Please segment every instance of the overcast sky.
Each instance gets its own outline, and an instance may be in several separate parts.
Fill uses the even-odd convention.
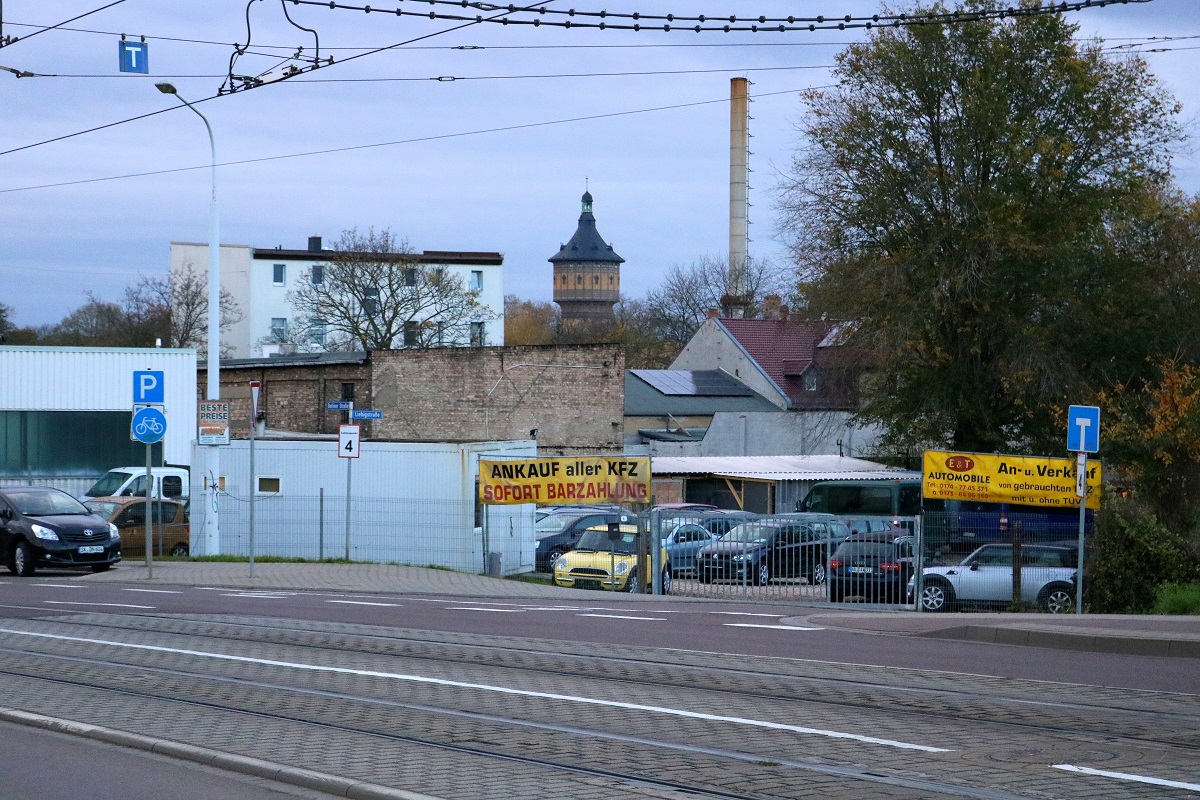
[[[310,74],[199,104],[215,129],[222,243],[303,249],[310,234],[332,243],[346,228],[389,227],[419,250],[499,251],[505,255],[505,291],[526,298],[550,300],[551,257],[575,229],[581,195],[588,180],[600,232],[623,258],[624,294],[638,297],[660,280],[669,266],[728,251],[729,78],[745,75],[751,84],[751,255],[782,259],[770,190],[794,148],[800,89],[827,84],[834,54],[862,31],[736,34],[474,25],[347,61],[351,56],[453,28],[462,23],[396,16],[383,10],[463,12],[453,6],[383,0],[369,13],[287,3],[293,21],[318,32],[322,54],[337,63]],[[110,8],[0,49],[0,65],[46,76],[20,79],[0,70],[0,152],[0,191],[0,296],[21,326],[54,323],[85,302],[85,291],[113,300],[141,275],[166,275],[170,241],[208,241],[209,143],[201,119],[153,86],[168,80],[192,103],[215,96],[229,70],[233,42],[246,42],[247,0],[176,3],[122,0]],[[1195,121],[1200,110],[1196,66],[1200,32],[1200,0],[1155,0],[1071,13],[1083,36],[1103,35],[1110,46],[1140,43],[1152,69],[1184,105],[1184,118]],[[703,0],[560,0],[549,6],[618,12],[770,16],[872,14],[881,4],[862,0]],[[310,55],[314,36],[289,24],[277,0],[250,2],[251,49],[233,68],[238,76],[269,72],[301,46]],[[2,35],[20,37],[105,5],[112,0],[4,0]],[[118,42],[121,34],[149,41],[149,77],[118,73]],[[1178,181],[1190,193],[1200,192],[1200,161],[1193,150],[1175,158]],[[37,146],[32,145],[106,124],[111,127]],[[123,124],[111,124],[162,109],[175,110]]]

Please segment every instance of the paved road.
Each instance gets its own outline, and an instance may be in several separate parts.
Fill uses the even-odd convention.
[[[224,565],[224,571],[204,566],[187,581],[180,571],[162,568],[158,581],[130,580],[136,569],[101,576],[47,573],[30,580],[0,579],[0,707],[20,710],[31,725],[67,715],[90,734],[167,744],[182,754],[210,760],[240,758],[285,780],[322,781],[339,796],[466,798],[635,797],[792,798],[1156,798],[1195,797],[1200,790],[1200,700],[1195,659],[1066,651],[892,635],[888,625],[911,625],[915,615],[847,614],[820,607],[725,603],[573,592],[451,575],[444,579],[460,591],[427,591],[426,574],[405,585],[376,586],[377,569],[347,587],[352,570],[262,570],[256,583],[235,575],[246,565]]]

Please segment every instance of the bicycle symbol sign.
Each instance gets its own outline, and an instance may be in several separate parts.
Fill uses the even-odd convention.
[[[164,415],[159,409],[149,407],[139,409],[134,413],[131,423],[131,436],[134,440],[149,444],[159,442],[165,433],[167,423]]]

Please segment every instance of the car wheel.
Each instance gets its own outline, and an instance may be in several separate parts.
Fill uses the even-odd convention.
[[[712,575],[707,570],[701,569],[697,569],[697,579],[700,583],[705,584],[711,583],[713,579]]]
[[[1073,589],[1061,584],[1048,586],[1043,590],[1039,599],[1040,604],[1045,611],[1055,614],[1073,613],[1075,609]]]
[[[771,575],[770,566],[765,560],[759,564],[756,570],[756,583],[760,586],[766,586],[770,583]]]
[[[807,578],[810,585],[817,585],[824,584],[826,577],[826,569],[824,563],[818,562],[812,568]]]
[[[664,569],[662,574],[661,583],[661,590],[663,595],[669,594],[672,582],[672,578],[671,571],[667,569]]]
[[[556,561],[564,555],[564,551],[560,549],[553,549],[548,556],[548,570],[552,573],[554,572]]]
[[[629,593],[640,593],[640,586],[638,581],[638,577],[636,569],[630,572],[626,582],[625,591]]]
[[[921,606],[923,610],[931,612],[941,612],[947,610],[954,599],[954,590],[948,583],[938,580],[930,580],[925,583],[921,592]]]
[[[183,543],[177,543],[170,552],[170,555],[174,557],[187,557],[189,554],[189,548],[187,544]]]
[[[99,573],[104,572],[109,570],[112,564],[93,564],[90,569],[94,573]]]
[[[34,555],[29,545],[23,541],[19,541],[14,548],[11,557],[11,571],[20,577],[28,577],[33,575],[35,571]]]

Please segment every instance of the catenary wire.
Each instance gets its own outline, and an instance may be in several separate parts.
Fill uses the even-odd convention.
[[[52,30],[58,29],[62,26],[120,4],[125,2],[125,0],[114,0],[114,1],[100,7],[76,16],[54,25],[44,27],[31,33],[26,36],[13,39],[8,41],[0,40],[0,48],[21,42],[40,34]]]
[[[362,150],[496,133],[500,133],[588,121],[687,108],[728,102],[728,97],[717,99],[622,111],[472,130],[359,145],[355,145],[304,152],[222,162],[216,166],[227,167]],[[202,165],[158,170],[5,189],[0,189],[2,194],[103,182],[210,169],[212,165]],[[756,94],[753,99],[797,93],[815,89],[832,88],[832,84]]]

